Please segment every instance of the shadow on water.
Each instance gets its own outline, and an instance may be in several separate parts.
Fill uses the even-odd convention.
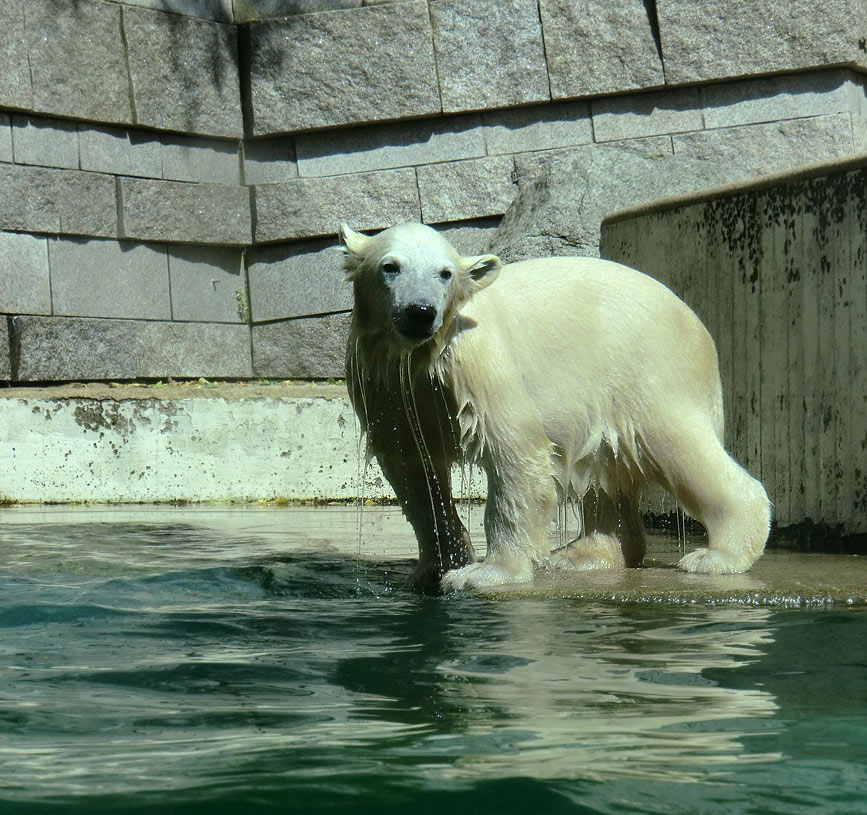
[[[867,613],[860,610],[782,611],[767,608],[624,604],[563,598],[420,597],[403,587],[412,565],[408,559],[371,561],[337,552],[311,552],[250,533],[225,533],[190,524],[87,524],[26,526],[0,523],[0,811],[14,813],[354,812],[737,813],[865,812],[867,725]]]

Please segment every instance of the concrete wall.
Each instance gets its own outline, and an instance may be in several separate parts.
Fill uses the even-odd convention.
[[[867,533],[867,176],[867,156],[849,161],[816,165],[791,172],[615,214],[603,222],[602,254],[652,274],[679,294],[698,313],[717,342],[724,388],[727,446],[744,466],[762,479],[774,505],[775,520],[781,525],[811,521],[841,528],[846,533]]]
[[[723,181],[746,153],[753,168],[783,166],[811,157],[847,156],[867,147],[864,83],[866,20],[862,0],[840,0],[818,7],[803,0],[760,5],[714,0],[616,0],[604,4],[573,0],[442,0],[403,2],[373,0],[0,0],[0,336],[0,382],[183,377],[237,378],[340,377],[351,298],[340,279],[332,235],[340,218],[362,230],[414,218],[446,230],[464,252],[483,251],[520,185],[537,174],[549,157],[697,152],[718,168]]]

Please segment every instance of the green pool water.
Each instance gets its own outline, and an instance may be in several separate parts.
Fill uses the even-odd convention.
[[[670,543],[657,545],[648,568],[617,576],[542,576],[534,589],[488,596],[419,597],[404,587],[413,552],[409,530],[393,509],[313,509],[199,511],[183,509],[45,511],[25,508],[0,510],[0,813],[22,813],[715,813],[867,813],[867,584],[861,558],[766,555],[750,576],[695,579],[666,567],[677,556]]]

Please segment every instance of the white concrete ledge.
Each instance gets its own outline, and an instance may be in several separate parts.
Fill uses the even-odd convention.
[[[151,387],[90,385],[0,390],[0,498],[14,502],[137,502],[295,500],[354,500],[360,468],[357,424],[344,387],[321,385],[264,386],[218,385],[208,384]],[[373,466],[368,472],[367,494],[376,499],[387,495],[386,484]]]

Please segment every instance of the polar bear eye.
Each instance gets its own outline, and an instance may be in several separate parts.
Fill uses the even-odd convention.
[[[396,261],[392,260],[387,260],[383,262],[381,267],[383,272],[387,275],[397,275],[400,271],[400,266]]]
[[[447,268],[445,268],[440,271],[440,276],[442,280],[447,281],[451,279],[453,274],[451,270]]]

